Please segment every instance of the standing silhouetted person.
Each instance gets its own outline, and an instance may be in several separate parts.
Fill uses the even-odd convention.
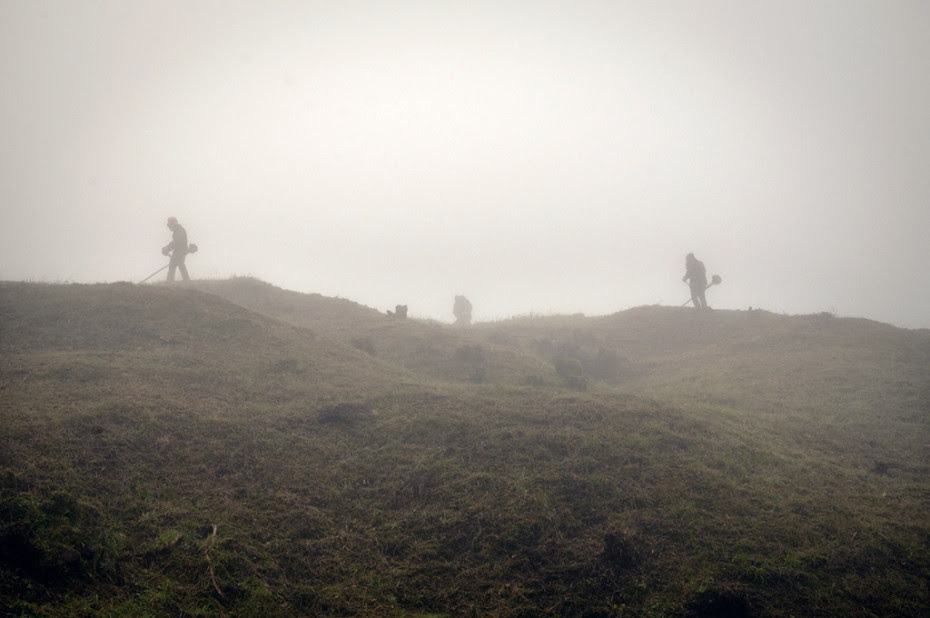
[[[461,295],[457,295],[454,300],[453,313],[456,319],[454,324],[461,325],[468,325],[471,323],[472,315],[472,304],[467,298]]]
[[[691,299],[696,309],[703,309],[707,308],[707,303],[705,297],[705,290],[708,288],[705,268],[703,263],[695,257],[693,253],[689,253],[686,257],[686,272],[682,280],[689,283],[691,295]]]
[[[167,226],[172,232],[172,241],[161,249],[164,256],[170,255],[169,267],[167,278],[168,282],[173,282],[175,278],[175,273],[176,269],[180,272],[181,276],[184,281],[190,280],[185,264],[185,258],[189,251],[187,234],[185,229],[179,224],[177,218],[172,216],[167,219]]]

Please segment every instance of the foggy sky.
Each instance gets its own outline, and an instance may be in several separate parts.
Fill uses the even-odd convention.
[[[707,292],[711,307],[868,317],[906,327],[930,327],[930,2],[831,1],[575,2],[51,1],[0,0],[0,147],[0,279],[72,282],[139,281],[166,263],[159,249],[171,239],[164,219],[177,216],[201,251],[187,260],[194,278],[251,275],[287,289],[344,297],[381,310],[407,303],[411,315],[451,322],[453,295],[467,295],[479,321],[529,313],[605,314],[643,304],[681,305],[690,296],[682,278],[685,254],[693,251],[724,284]]]

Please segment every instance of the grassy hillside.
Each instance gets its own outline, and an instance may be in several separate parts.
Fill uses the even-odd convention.
[[[604,317],[523,318],[462,329],[414,320],[398,320],[344,300],[292,293],[252,280],[235,279],[190,286],[0,284],[0,606],[9,615],[707,616],[913,616],[930,608],[928,437],[930,335],[860,320],[731,312],[704,314],[651,306]]]

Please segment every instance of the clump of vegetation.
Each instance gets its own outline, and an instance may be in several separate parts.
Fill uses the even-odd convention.
[[[604,537],[603,549],[601,553],[601,558],[610,569],[617,573],[621,573],[639,565],[642,560],[642,555],[629,535],[623,532],[612,531],[607,533]]]
[[[345,402],[325,406],[319,410],[317,417],[318,421],[322,423],[353,425],[363,421],[368,420],[372,417],[373,411],[370,406],[360,403]]]
[[[455,349],[453,357],[456,362],[466,367],[467,375],[467,379],[473,383],[482,383],[487,381],[488,374],[484,351],[482,347],[477,345],[463,345]]]
[[[371,337],[353,337],[351,341],[352,346],[357,349],[367,353],[373,356],[375,355],[375,346]]]
[[[483,363],[485,359],[483,351],[481,347],[476,345],[464,345],[459,347],[455,350],[454,357],[456,361],[467,363]]]
[[[99,516],[92,505],[80,502],[64,491],[54,491],[42,499],[28,492],[10,492],[6,486],[0,504],[0,565],[10,578],[4,583],[21,584],[29,581],[54,589],[63,589],[100,575],[108,575],[106,566],[110,557],[103,541],[93,531],[93,522]],[[6,590],[7,595],[15,590]]]
[[[688,615],[697,617],[710,616],[717,616],[731,618],[747,618],[757,615],[758,610],[754,609],[750,598],[751,594],[746,590],[747,586],[729,586],[701,589],[687,605]]]
[[[624,361],[618,351],[608,345],[600,338],[591,334],[580,333],[578,329],[569,329],[563,328],[547,337],[536,339],[532,342],[533,349],[544,358],[550,359],[558,371],[561,366],[563,370],[574,371],[574,368],[566,368],[566,362],[573,358],[581,364],[581,374],[594,378],[604,380],[616,379],[623,369]]]
[[[564,380],[566,385],[577,390],[585,390],[587,387],[587,380],[584,375],[584,369],[580,360],[574,357],[565,355],[557,358],[554,363],[556,373]]]

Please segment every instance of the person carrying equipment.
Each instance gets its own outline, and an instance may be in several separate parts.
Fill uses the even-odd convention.
[[[173,282],[175,278],[175,270],[179,271],[184,282],[191,280],[185,265],[186,255],[190,252],[186,230],[180,225],[176,217],[168,217],[167,226],[172,232],[172,241],[162,248],[162,254],[166,256],[170,255],[170,260],[168,266],[168,270],[167,281]]]
[[[689,283],[691,295],[691,301],[696,309],[704,309],[708,308],[705,296],[705,291],[708,287],[705,268],[703,263],[695,257],[693,253],[689,253],[686,257],[686,272],[682,280]]]
[[[457,295],[454,300],[453,313],[456,319],[454,324],[459,325],[466,326],[471,323],[473,306],[470,301],[465,297],[461,295]]]

